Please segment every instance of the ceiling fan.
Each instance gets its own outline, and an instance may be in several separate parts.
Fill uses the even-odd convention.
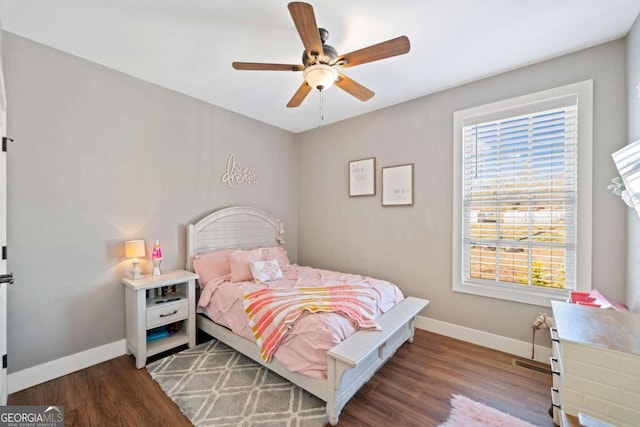
[[[313,88],[322,91],[334,84],[363,102],[374,96],[374,92],[341,73],[337,69],[350,67],[407,53],[410,49],[410,41],[405,35],[371,46],[345,54],[339,55],[335,48],[325,43],[329,35],[328,31],[323,28],[318,29],[312,5],[302,2],[290,2],[288,7],[305,49],[302,56],[303,65],[239,62],[232,62],[233,69],[242,70],[303,71],[304,80],[286,107],[298,107]]]

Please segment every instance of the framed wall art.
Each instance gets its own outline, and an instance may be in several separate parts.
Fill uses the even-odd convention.
[[[413,174],[414,164],[408,164],[386,167],[382,167],[382,206],[408,206],[413,205]]]
[[[371,158],[349,161],[349,197],[366,196],[371,196],[376,194],[375,177],[375,157]]]

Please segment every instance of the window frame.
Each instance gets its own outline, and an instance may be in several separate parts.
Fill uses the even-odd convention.
[[[489,284],[471,279],[465,281],[463,273],[463,238],[464,234],[463,213],[463,187],[464,183],[463,158],[464,153],[463,124],[465,119],[494,113],[500,110],[522,108],[558,97],[577,95],[578,99],[577,118],[578,122],[577,157],[577,206],[576,291],[590,291],[592,287],[591,269],[592,257],[592,193],[593,121],[593,80],[587,80],[576,83],[454,112],[453,131],[453,236],[452,285],[453,291],[549,307],[552,300],[566,300],[571,289],[556,289],[533,286],[526,287],[496,283]]]

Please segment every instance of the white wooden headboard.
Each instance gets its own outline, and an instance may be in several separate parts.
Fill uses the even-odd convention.
[[[212,213],[195,224],[190,224],[188,228],[187,245],[187,269],[192,271],[192,260],[193,256],[203,253],[225,248],[250,249],[258,247],[284,246],[284,231],[283,222],[264,211],[253,207],[239,206],[221,209]]]

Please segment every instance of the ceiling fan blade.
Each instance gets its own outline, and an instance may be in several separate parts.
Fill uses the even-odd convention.
[[[313,8],[310,4],[302,2],[292,2],[287,5],[289,10],[302,41],[308,56],[311,57],[317,56],[322,57],[324,54],[321,40],[315,17]]]
[[[262,63],[238,62],[233,62],[232,65],[234,69],[239,70],[253,70],[288,71],[303,71],[305,67],[301,65],[280,64]]]
[[[298,89],[287,105],[287,107],[291,108],[300,106],[303,101],[311,90],[311,87],[305,80]]]
[[[367,88],[351,79],[343,74],[339,73],[339,76],[335,83],[335,85],[362,101],[366,101],[373,97],[375,93]]]
[[[342,67],[349,67],[362,64],[387,58],[408,53],[410,49],[410,43],[408,37],[404,36],[402,36],[374,45],[336,57],[334,63]]]

